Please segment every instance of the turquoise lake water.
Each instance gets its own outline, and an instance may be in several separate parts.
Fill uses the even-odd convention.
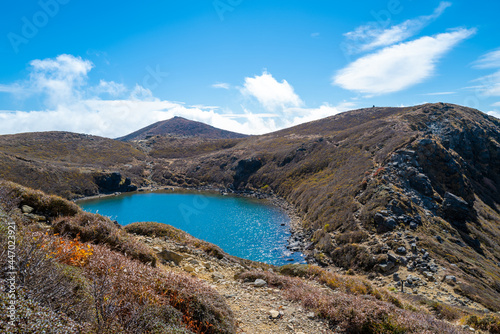
[[[184,231],[200,239],[216,244],[229,254],[243,258],[278,265],[296,262],[304,262],[302,254],[289,252],[286,248],[290,234],[289,224],[290,220],[284,211],[261,200],[230,196],[222,196],[217,194],[201,193],[155,192],[151,193],[134,193],[77,202],[84,210],[106,216],[118,221],[123,226],[134,222],[151,221],[169,224]]]

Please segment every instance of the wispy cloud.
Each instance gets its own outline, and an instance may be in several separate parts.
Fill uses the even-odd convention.
[[[311,37],[314,38],[319,38],[320,37],[320,33],[318,32],[313,32],[315,33],[311,33]]]
[[[108,94],[111,96],[116,97],[121,95],[127,92],[127,89],[125,85],[111,81],[100,80],[100,81],[99,85],[93,88],[92,91],[99,95],[102,94]]]
[[[476,61],[473,64],[475,68],[484,69],[496,68],[500,68],[500,49],[485,54],[483,55]]]
[[[486,75],[474,80],[473,82],[477,82],[479,84],[469,88],[475,89],[479,94],[486,96],[500,96],[500,50],[497,50],[490,52],[483,55],[476,61],[473,64],[474,67],[480,69],[496,69],[496,72]]]
[[[476,30],[460,28],[453,31],[432,36],[426,36],[412,41],[394,45],[362,57],[351,63],[346,67],[338,72],[333,78],[333,83],[345,89],[364,93],[377,95],[400,91],[419,83],[432,75],[435,69],[436,62],[456,45],[460,42],[474,34]]]
[[[244,95],[256,98],[261,105],[266,109],[270,111],[273,111],[277,109],[283,109],[287,107],[299,107],[303,105],[302,101],[294,91],[293,87],[285,80],[279,82],[270,74],[264,71],[262,75],[246,78],[243,86],[240,90]]]
[[[347,46],[347,51],[352,54],[367,51],[401,42],[417,34],[425,27],[440,16],[441,16],[447,7],[451,6],[451,2],[441,2],[431,15],[421,16],[414,19],[407,20],[400,24],[394,25],[387,29],[382,28],[379,23],[375,22],[360,26],[353,31],[344,34],[348,41]]]
[[[226,83],[221,83],[217,82],[219,83],[215,83],[210,86],[213,88],[224,89],[229,90],[231,88],[230,84]]]
[[[434,93],[429,93],[423,94],[421,95],[431,96],[435,96],[448,95],[452,95],[457,93],[455,92],[432,92]]]

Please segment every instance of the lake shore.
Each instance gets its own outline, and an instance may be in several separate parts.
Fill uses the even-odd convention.
[[[284,211],[289,218],[289,226],[291,235],[288,241],[289,249],[294,252],[302,252],[307,263],[316,263],[310,253],[310,233],[304,230],[303,226],[303,222],[295,207],[279,196],[273,193],[265,193],[257,191],[238,191],[211,186],[193,187],[165,186],[161,187],[142,187],[132,192],[116,192],[108,194],[102,194],[84,197],[73,200],[76,203],[84,201],[99,199],[123,195],[130,195],[144,193],[164,192],[181,193],[185,192],[190,193],[197,192],[202,193],[217,194],[225,196],[233,196],[258,199],[267,201],[272,205]]]

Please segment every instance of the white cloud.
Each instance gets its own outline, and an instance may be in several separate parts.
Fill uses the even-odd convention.
[[[419,83],[432,75],[437,61],[457,44],[475,33],[475,29],[461,29],[432,36],[427,36],[408,42],[387,47],[375,53],[364,56],[351,63],[334,76],[333,83],[345,89],[365,93],[379,95],[399,91]]]
[[[496,68],[500,68],[500,50],[496,50],[481,56],[474,64],[474,67],[482,69]]]
[[[92,91],[99,95],[102,94],[109,94],[109,95],[114,97],[119,96],[127,92],[127,89],[125,85],[111,81],[100,80],[100,81],[99,85],[93,88],[92,87]]]
[[[500,112],[498,111],[488,111],[487,114],[495,117],[499,119],[500,119]]]
[[[434,93],[429,93],[423,94],[421,95],[433,96],[450,95],[456,94],[456,92],[432,92]]]
[[[473,81],[477,81],[481,83],[480,84],[476,89],[477,91],[483,95],[488,96],[500,96],[500,71],[495,72],[495,73],[481,77]]]
[[[229,90],[230,89],[230,85],[227,83],[216,83],[211,85],[213,86],[211,87],[216,88]]]
[[[217,106],[187,106],[183,103],[162,100],[154,96],[151,91],[139,85],[129,88],[113,81],[100,81],[97,86],[88,85],[88,74],[93,65],[88,61],[69,55],[63,55],[56,58],[31,61],[31,72],[28,80],[8,85],[0,85],[0,92],[12,94],[23,94],[29,90],[29,96],[34,95],[46,100],[46,105],[37,110],[28,111],[22,110],[0,110],[0,134],[39,131],[51,131],[55,130],[94,134],[113,138],[125,135],[155,122],[179,116],[209,124],[227,130],[249,134],[261,134],[335,114],[352,105],[345,101],[339,108],[324,104],[317,108],[302,108],[303,103],[286,81],[278,82],[268,73],[245,80],[245,94],[252,96],[270,109],[277,109],[273,112],[253,113],[242,105],[243,115],[229,111],[225,115]],[[99,94],[107,94],[121,98],[103,99]]]
[[[474,89],[480,94],[486,96],[500,96],[500,70],[498,70],[500,67],[500,50],[496,50],[485,54],[481,56],[478,60],[473,63],[475,68],[484,69],[497,69],[497,71],[491,74],[483,76],[479,78],[474,80],[474,82],[478,82],[480,84],[468,88]]]
[[[303,105],[303,103],[299,97],[294,91],[293,87],[285,80],[280,83],[270,74],[265,71],[261,76],[249,77],[245,78],[244,86],[240,90],[242,94],[256,98],[265,109],[272,111],[289,107],[298,107]]]
[[[451,2],[441,2],[431,15],[421,16],[414,19],[407,20],[401,24],[392,26],[386,30],[376,22],[373,22],[359,27],[352,31],[343,35],[348,39],[347,48],[348,53],[354,53],[367,51],[401,42],[413,36],[422,30],[422,29],[441,15],[447,7],[451,6]]]
[[[497,103],[494,103],[490,106],[500,107],[500,102],[495,102]]]
[[[320,37],[320,33],[318,32],[313,32],[315,33],[311,33],[311,37],[316,39]]]
[[[56,106],[63,102],[80,98],[74,94],[78,92],[78,88],[85,84],[88,72],[92,69],[93,65],[90,61],[77,57],[71,55],[63,54],[54,59],[34,60],[29,64],[32,66],[30,77],[30,87],[33,91],[46,93],[47,97],[47,103],[52,106]]]

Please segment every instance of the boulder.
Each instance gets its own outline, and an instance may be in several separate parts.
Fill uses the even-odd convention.
[[[456,277],[452,275],[446,275],[443,280],[446,283],[452,285],[454,285],[457,281]]]
[[[256,287],[262,287],[268,284],[267,283],[265,280],[260,279],[256,279],[254,283],[252,284]]]
[[[396,251],[396,253],[400,254],[404,254],[403,255],[407,253],[407,251],[405,247],[403,246],[399,247],[398,247]]]
[[[185,271],[190,273],[195,271],[195,268],[193,266],[187,265],[182,268],[185,270]]]
[[[433,189],[431,183],[429,179],[426,175],[421,173],[417,173],[409,178],[410,184],[411,187],[416,190],[420,193],[426,196],[432,196],[433,194]]]
[[[394,217],[391,216],[385,217],[382,212],[377,212],[374,217],[374,221],[377,231],[380,233],[391,231],[395,229],[397,225],[397,223]]]
[[[224,279],[224,277],[221,273],[215,272],[216,273],[212,273],[212,280],[216,282],[222,279]]]
[[[30,206],[26,205],[24,205],[21,207],[22,213],[28,214],[32,213],[34,209]]]
[[[104,173],[98,174],[94,176],[94,180],[99,189],[100,192],[105,193],[124,192],[128,192],[137,190],[137,186],[131,184],[131,179],[129,178],[122,179],[122,175],[118,172],[114,172],[110,173]]]
[[[180,263],[184,258],[183,256],[179,254],[172,251],[167,250],[163,250],[157,254],[160,259],[164,261],[171,261],[175,263],[177,265],[181,264]]]
[[[442,206],[443,211],[447,218],[450,218],[455,220],[462,221],[466,219],[470,216],[470,208],[469,204],[464,199],[446,191],[444,198]]]

